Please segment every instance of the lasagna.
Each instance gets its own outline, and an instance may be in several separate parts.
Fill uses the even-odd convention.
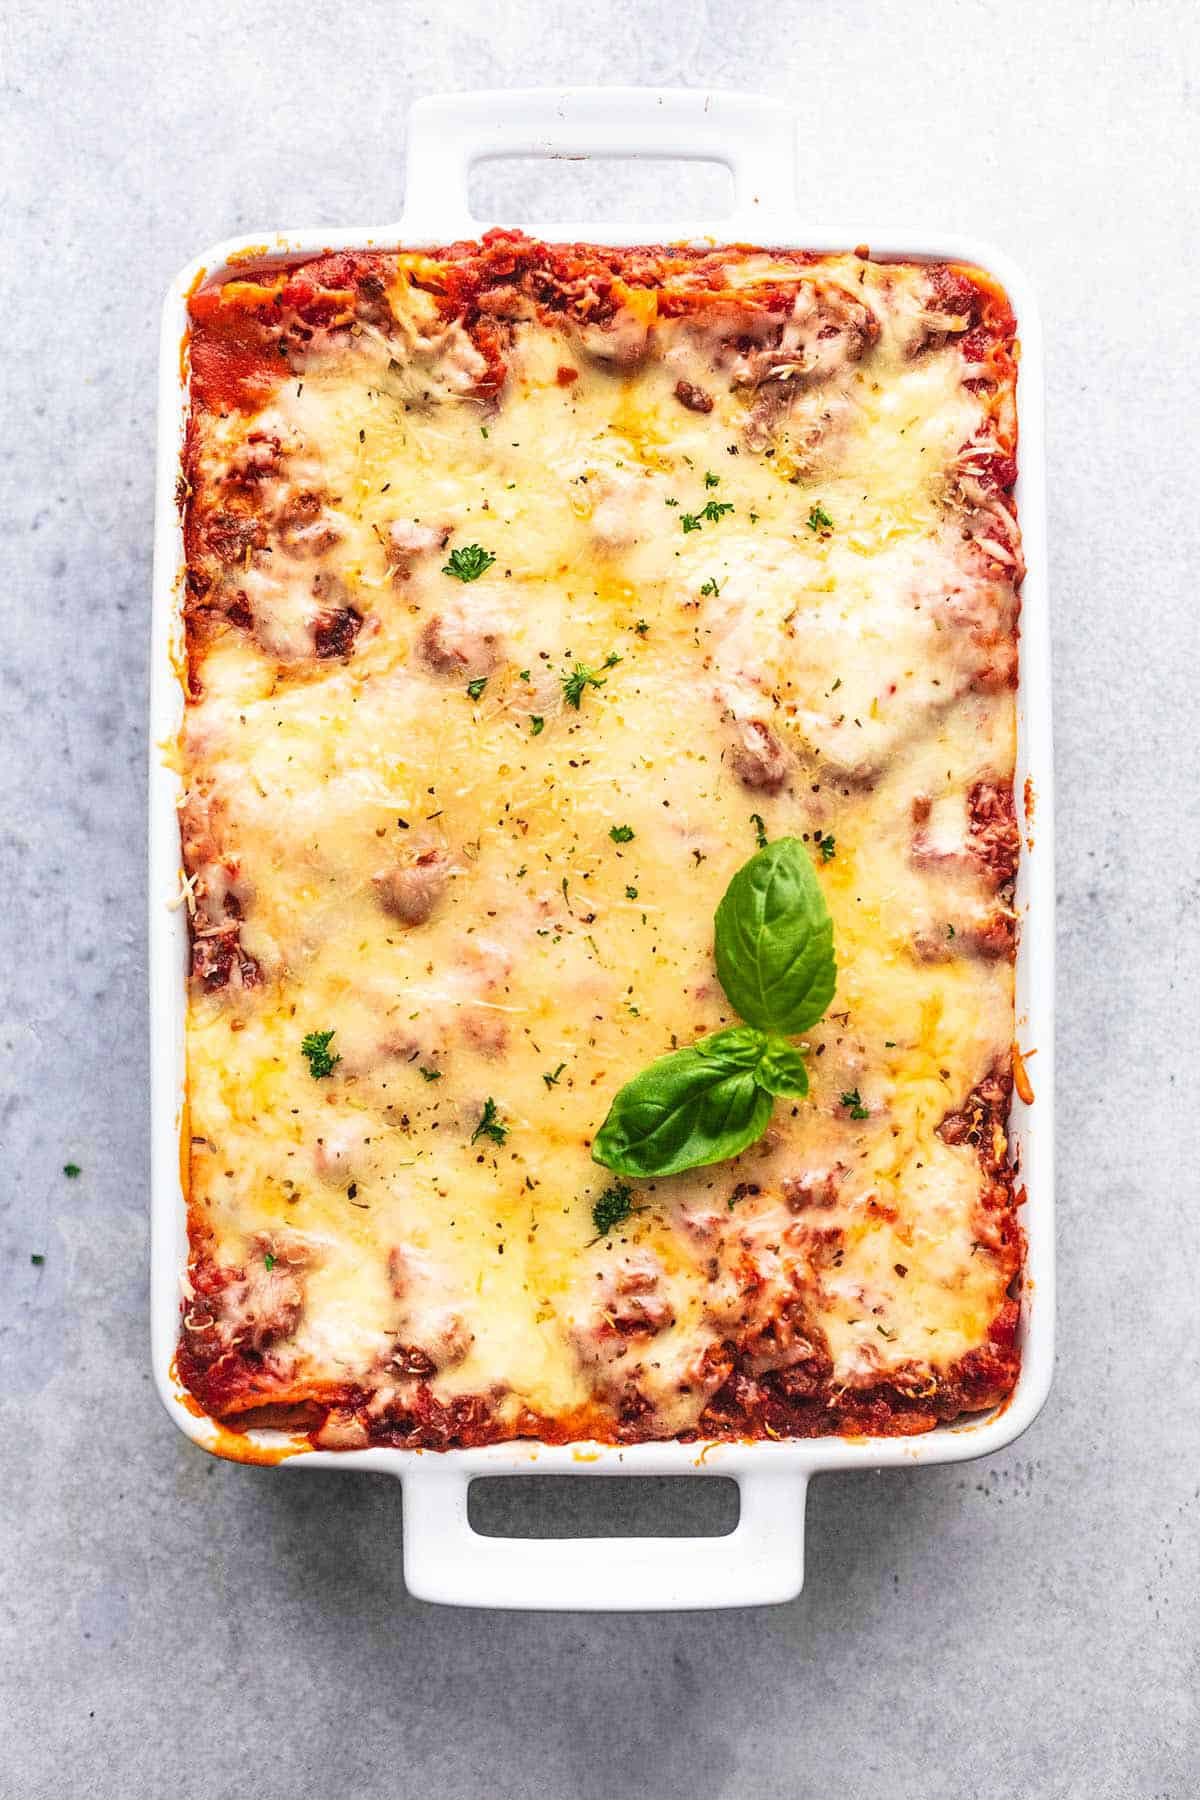
[[[176,1369],[200,1406],[228,1424],[281,1424],[328,1448],[915,1433],[1002,1401],[1015,1383],[1022,1238],[1007,1140],[1014,1026],[1015,711],[1021,547],[1014,509],[1016,337],[1007,297],[980,268],[776,250],[550,245],[498,231],[434,251],[360,251],[228,270],[192,293],[186,355],[191,397],[180,489],[185,541],[181,838],[191,949],[184,1162],[191,1250]],[[618,1181],[591,1154],[616,1091],[654,1059],[738,1023],[715,972],[712,915],[731,879],[758,847],[788,837],[806,846],[834,927],[837,995],[803,1042],[811,1091],[776,1103],[764,1135],[736,1158],[658,1178]]]

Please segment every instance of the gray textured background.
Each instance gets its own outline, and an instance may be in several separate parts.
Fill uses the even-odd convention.
[[[1197,722],[1196,11],[1185,2],[769,0],[293,7],[112,0],[103,8],[8,3],[3,20],[0,636],[0,1004],[5,1202],[0,1230],[0,1562],[5,1795],[357,1800],[361,1796],[936,1800],[950,1796],[1189,1797],[1200,1788],[1197,1697],[1197,1058]],[[147,1070],[142,853],[155,343],[160,292],[187,256],[233,230],[396,217],[403,187],[402,123],[409,98],[435,89],[565,80],[740,86],[786,96],[799,113],[803,203],[812,220],[897,220],[986,234],[1027,266],[1042,294],[1048,341],[1053,606],[1061,835],[1061,1363],[1051,1403],[1027,1438],[982,1465],[818,1481],[810,1499],[808,1588],[795,1605],[720,1615],[600,1617],[455,1613],[410,1602],[400,1581],[400,1493],[388,1478],[256,1471],[209,1460],[181,1439],[153,1398],[146,1365]],[[577,210],[661,205],[662,174],[569,168]],[[554,207],[556,171],[488,178],[497,205]],[[669,1495],[600,1496],[641,1523],[684,1515]]]

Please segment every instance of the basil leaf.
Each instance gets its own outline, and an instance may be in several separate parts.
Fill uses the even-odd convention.
[[[652,1063],[619,1091],[592,1147],[593,1160],[619,1173],[639,1177],[668,1175],[734,1157],[762,1136],[772,1112],[772,1096],[757,1084],[756,1071],[765,1046],[761,1033],[745,1027],[731,1027]]]
[[[754,1027],[787,1035],[800,1034],[818,1021],[833,998],[836,980],[832,922],[816,872],[804,845],[793,837],[774,841],[752,858],[735,874],[715,914],[715,953],[718,976],[730,1002],[739,1015]]]
[[[756,1080],[763,1089],[774,1096],[807,1097],[809,1090],[809,1080],[803,1056],[783,1038],[772,1036],[767,1042],[756,1070]]]
[[[767,1042],[763,1033],[748,1024],[727,1028],[699,1039],[689,1047],[730,1069],[752,1069],[757,1066]]]

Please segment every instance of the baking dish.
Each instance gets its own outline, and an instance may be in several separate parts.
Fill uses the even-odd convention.
[[[793,123],[786,109],[762,99],[721,94],[608,89],[462,95],[419,101],[410,118],[408,191],[404,217],[392,226],[232,240],[212,248],[182,271],[168,293],[163,324],[158,455],[150,792],[150,911],[152,1043],[153,1356],[158,1391],[178,1424],[199,1444],[219,1454],[255,1462],[363,1468],[397,1474],[404,1480],[406,1580],[414,1595],[451,1604],[616,1609],[756,1604],[788,1599],[802,1584],[804,1496],[809,1477],[824,1470],[955,1461],[992,1451],[1012,1440],[1035,1417],[1048,1389],[1052,1352],[1052,806],[1038,328],[1028,282],[1004,258],[975,243],[865,228],[808,230],[796,219]],[[177,596],[182,550],[175,491],[187,396],[180,356],[188,294],[200,277],[242,260],[310,254],[349,246],[429,245],[478,234],[484,224],[469,215],[466,186],[473,164],[486,157],[523,155],[675,157],[717,161],[731,169],[735,212],[719,222],[719,239],[837,251],[867,242],[875,255],[979,262],[1005,284],[1017,314],[1022,353],[1018,394],[1021,466],[1017,492],[1028,571],[1024,585],[1017,786],[1036,807],[1016,893],[1022,926],[1016,973],[1018,1040],[1036,1053],[1037,1103],[1014,1102],[1012,1135],[1028,1200],[1024,1220],[1030,1243],[1022,1319],[1023,1374],[1010,1401],[996,1413],[909,1438],[619,1446],[506,1443],[475,1450],[322,1452],[276,1431],[235,1434],[199,1414],[172,1374],[187,1238],[180,1176],[188,929],[179,906],[178,781],[162,755],[180,723]],[[701,1539],[499,1540],[475,1534],[467,1518],[467,1491],[474,1476],[566,1472],[585,1474],[713,1474],[737,1480],[742,1501],[738,1526],[729,1537]],[[618,243],[697,237],[695,228],[667,218],[648,226],[541,225],[537,235]]]

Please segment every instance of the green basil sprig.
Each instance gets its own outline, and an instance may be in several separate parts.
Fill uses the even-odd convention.
[[[733,1158],[762,1136],[771,1117],[775,1096],[805,1098],[810,1088],[802,1052],[787,1041],[819,1021],[834,996],[836,977],[832,923],[811,859],[800,840],[786,837],[766,846],[735,875],[715,914],[716,969],[728,999],[746,1023],[717,1032],[650,1064],[619,1091],[593,1144],[593,1160],[621,1174],[639,1177],[663,1176]]]
[[[833,996],[836,978],[832,923],[815,869],[803,845],[797,839],[781,839],[757,854],[734,876],[715,914],[715,954],[718,977],[733,1007],[748,1025],[793,1037],[812,1027],[824,1014]]]

